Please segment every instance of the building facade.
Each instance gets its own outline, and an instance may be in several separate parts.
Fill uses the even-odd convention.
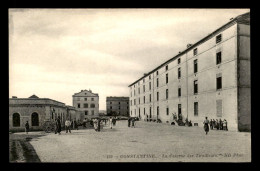
[[[73,107],[75,107],[77,111],[78,111],[81,113],[81,117],[85,118],[89,118],[94,116],[98,116],[99,114],[99,98],[98,94],[94,93],[93,94],[91,90],[82,90],[78,93],[76,93],[72,96],[73,100]]]
[[[117,115],[124,116],[129,116],[129,97],[115,97],[109,96],[111,97],[106,97],[106,102],[107,114],[109,114],[116,113]]]
[[[130,115],[138,117],[145,120],[147,118],[159,119],[163,122],[170,123],[173,119],[173,114],[180,115],[185,119],[191,120],[194,126],[203,126],[203,120],[207,117],[210,119],[227,119],[229,129],[244,131],[251,131],[251,100],[250,67],[250,13],[246,13],[235,18],[194,44],[188,44],[186,49],[174,57],[162,64],[133,83],[129,85],[130,101]]]
[[[55,119],[59,116],[60,116],[62,125],[63,127],[64,125],[66,118],[70,118],[73,117],[74,112],[76,116],[76,112],[75,108],[66,106],[64,103],[54,100],[47,98],[40,98],[34,95],[28,98],[20,98],[14,97],[9,99],[9,130],[12,131],[24,131],[26,121],[28,121],[31,130],[43,130],[43,125],[45,121],[55,121]]]

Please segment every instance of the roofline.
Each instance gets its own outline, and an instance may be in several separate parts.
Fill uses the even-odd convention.
[[[65,105],[65,103],[57,101],[52,99],[46,98],[9,98],[9,100],[50,100],[56,102],[61,103]]]
[[[243,14],[242,14],[238,16],[232,20],[220,27],[208,35],[192,45],[191,46],[180,53],[173,57],[168,60],[145,75],[140,78],[139,79],[128,86],[129,87],[133,85],[139,81],[146,77],[155,71],[159,69],[166,64],[174,60],[178,57],[188,52],[200,44],[201,44],[206,41],[214,35],[223,30],[227,28],[228,28],[236,23],[239,23],[250,24],[246,22],[239,22],[240,17],[244,17],[245,16],[250,15],[250,12],[248,12]]]

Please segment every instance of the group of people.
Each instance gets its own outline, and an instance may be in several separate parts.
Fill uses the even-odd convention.
[[[133,118],[129,117],[128,120],[128,127],[136,128],[135,127],[135,118]]]
[[[100,118],[97,118],[93,119],[94,130],[97,132],[100,132],[101,122],[102,122]]]
[[[116,122],[117,118],[115,117],[112,118],[111,116],[109,119],[110,125],[111,130],[113,126],[116,126]]]
[[[207,118],[208,117],[205,117],[205,121],[203,122],[204,126],[204,131],[205,129],[206,135],[207,135],[209,131],[209,125],[212,131],[215,127],[217,130],[224,130],[228,131],[227,124],[227,122],[225,118],[223,121],[220,119],[218,120],[217,118],[215,122],[214,118],[213,121],[211,118],[210,122]]]

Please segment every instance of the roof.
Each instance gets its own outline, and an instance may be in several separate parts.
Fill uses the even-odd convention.
[[[128,86],[129,87],[133,85],[139,81],[146,77],[155,71],[159,69],[165,65],[176,59],[180,56],[186,53],[194,48],[200,44],[201,44],[206,41],[212,37],[225,29],[226,29],[236,23],[246,24],[250,24],[250,12],[243,14],[238,16],[222,26],[205,37],[189,47],[175,56],[165,62],[151,71],[146,74]]]
[[[65,106],[65,103],[60,102],[52,99],[46,98],[9,98],[9,105],[20,104],[31,104],[29,105],[33,104],[36,105],[34,104],[47,105],[56,105]]]
[[[92,91],[90,90],[81,90],[80,92],[76,93],[73,95],[71,96],[77,96],[82,93],[85,92],[90,93],[88,94],[93,94],[94,96],[98,96],[98,93],[92,93]]]

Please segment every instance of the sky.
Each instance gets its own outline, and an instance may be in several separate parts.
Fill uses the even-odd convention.
[[[171,9],[9,9],[9,98],[16,96],[19,98],[27,98],[34,94],[41,98],[50,98],[64,103],[67,105],[72,105],[72,95],[81,91],[91,89],[93,93],[99,93],[99,110],[106,110],[106,96],[129,96],[129,85],[164,62],[178,54],[179,51],[183,51],[188,43],[194,44],[195,43],[237,16],[250,11],[249,9]]]

